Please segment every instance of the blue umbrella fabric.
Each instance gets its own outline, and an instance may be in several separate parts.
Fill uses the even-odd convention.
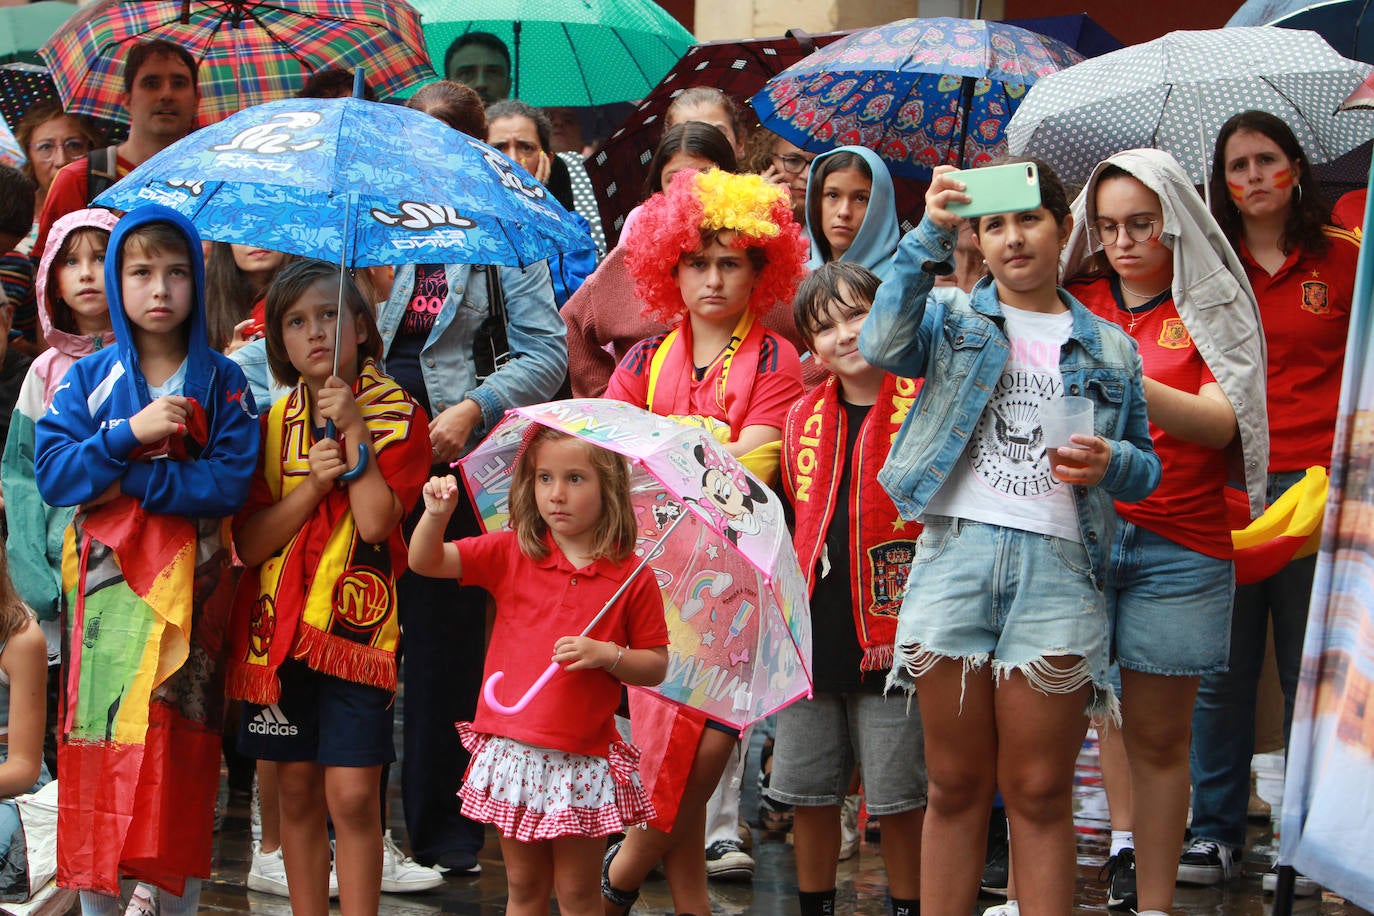
[[[1204,184],[1210,171],[1214,141],[1223,123],[1234,114],[1251,108],[1270,112],[1289,124],[1312,164],[1332,161],[1370,138],[1374,115],[1334,111],[1371,71],[1371,66],[1341,57],[1316,33],[1264,27],[1236,28],[1171,32],[1157,39],[1094,58],[1039,82],[1020,106],[1007,129],[1010,152],[1045,158],[1068,184],[1082,185],[1098,162],[1123,149],[1154,148],[1170,152],[1197,184]]]
[[[761,124],[805,150],[819,152],[846,145],[866,146],[885,158],[894,174],[927,181],[934,166],[948,163],[965,169],[984,163],[1005,151],[1005,126],[1027,91],[1039,79],[1075,64],[1083,57],[1063,43],[1004,23],[952,18],[904,19],[855,33],[816,52],[774,78],[751,100]]]
[[[95,200],[97,204],[126,211],[147,202],[161,203],[187,215],[207,239],[264,247],[356,267],[406,263],[469,263],[525,266],[556,254],[592,248],[591,240],[541,184],[503,154],[419,111],[352,98],[282,100],[255,106],[199,130],[149,159]]]
[[[1374,5],[1368,0],[1329,0],[1311,4],[1273,19],[1268,24],[1288,29],[1304,29],[1318,32],[1341,56],[1374,64]]]
[[[1280,17],[1287,15],[1310,5],[1313,0],[1246,0],[1225,23],[1226,27],[1248,27],[1265,25]]]

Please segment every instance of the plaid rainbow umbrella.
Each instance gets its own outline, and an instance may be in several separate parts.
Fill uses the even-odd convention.
[[[127,123],[120,97],[123,92],[122,68],[128,46],[141,40],[163,38],[185,48],[199,61],[200,124],[214,123],[246,107],[295,95],[308,75],[321,69],[364,67],[380,98],[394,95],[413,83],[434,78],[416,11],[403,0],[102,0],[80,10],[40,50],[67,110]]]

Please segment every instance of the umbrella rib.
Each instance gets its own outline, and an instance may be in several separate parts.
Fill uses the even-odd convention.
[[[582,87],[587,99],[586,105],[590,106],[595,104],[592,99],[585,69],[577,53],[567,22],[560,22],[559,25],[569,49],[580,78]],[[616,34],[613,28],[611,33]]]

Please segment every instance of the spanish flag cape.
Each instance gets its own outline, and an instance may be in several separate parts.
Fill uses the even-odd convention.
[[[235,596],[227,690],[230,696],[261,704],[275,703],[280,697],[279,666],[289,658],[302,659],[311,669],[353,682],[395,691],[398,632],[395,579],[405,570],[406,548],[399,524],[384,544],[367,544],[358,535],[345,485],[332,489],[301,528],[278,553],[244,575]],[[388,484],[407,511],[416,502],[428,473],[431,455],[425,412],[368,358],[353,386],[355,398],[371,437],[372,454]],[[274,404],[265,421],[259,471],[239,521],[282,499],[309,477],[308,453],[315,440],[308,387],[303,382]]]
[[[122,494],[110,501],[77,513],[65,539],[62,577],[69,610],[67,686],[61,713],[58,878],[62,886],[118,895],[121,872],[181,895],[187,876],[209,877],[224,709],[222,668],[223,638],[235,582],[228,549],[227,521],[147,513],[138,500]],[[205,415],[198,409],[189,424],[192,437],[205,441]],[[172,442],[166,460],[185,459],[180,443]]]

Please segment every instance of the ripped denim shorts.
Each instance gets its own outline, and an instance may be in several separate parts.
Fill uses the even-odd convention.
[[[1005,679],[1014,669],[1045,693],[1069,693],[1089,683],[1095,687],[1087,712],[1116,716],[1117,702],[1108,680],[1110,627],[1103,594],[1091,584],[1088,554],[1080,543],[1048,535],[943,516],[927,516],[916,547],[909,584],[899,616],[894,663],[887,686],[912,690],[918,677],[940,658],[963,659],[967,671],[991,663],[994,676]],[[1066,668],[1046,663],[1046,657],[1077,657],[1081,661]]]

